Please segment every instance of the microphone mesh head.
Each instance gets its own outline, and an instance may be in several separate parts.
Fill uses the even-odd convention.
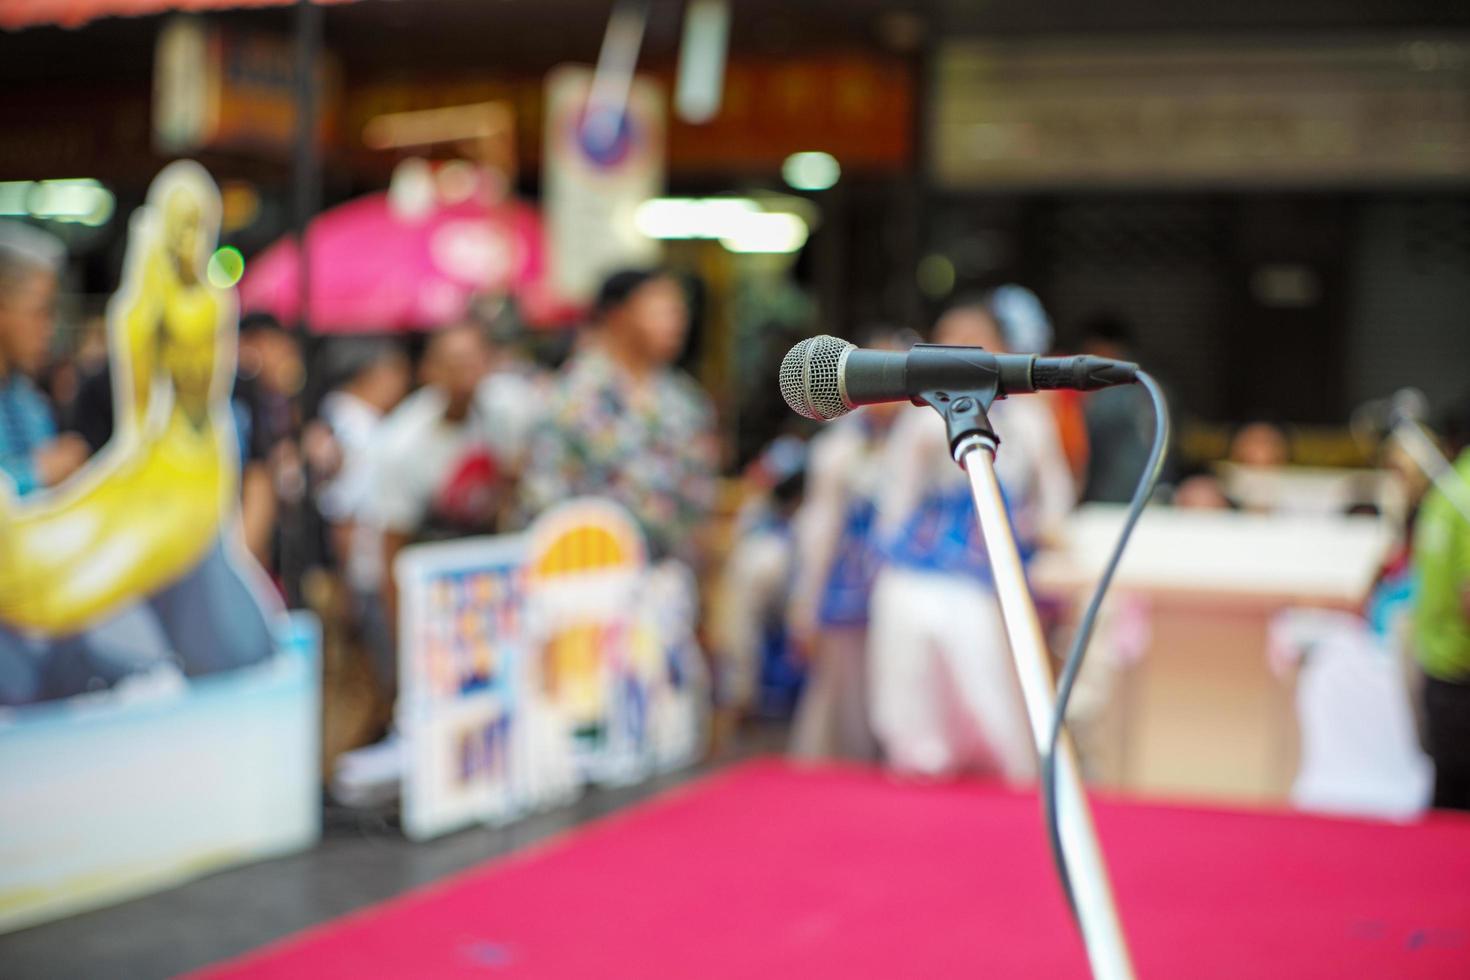
[[[1415,388],[1403,388],[1394,393],[1389,400],[1390,412],[1390,423],[1398,421],[1422,421],[1429,416],[1429,403],[1423,392]]]
[[[834,419],[852,410],[844,402],[841,391],[840,368],[843,355],[855,347],[842,339],[826,335],[821,335],[798,342],[783,359],[780,371],[780,386],[783,397],[791,408],[802,416],[822,421]]]

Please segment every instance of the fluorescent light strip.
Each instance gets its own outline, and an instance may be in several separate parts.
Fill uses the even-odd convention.
[[[26,217],[68,223],[79,223],[94,227],[106,224],[115,210],[115,196],[96,179],[84,178],[35,181],[0,182],[0,215]]]
[[[651,238],[666,240],[717,240],[730,251],[742,253],[790,253],[802,248],[809,234],[807,222],[797,214],[780,211],[770,212],[763,210],[757,202],[748,198],[658,198],[646,201],[635,211],[634,224],[639,232]]]

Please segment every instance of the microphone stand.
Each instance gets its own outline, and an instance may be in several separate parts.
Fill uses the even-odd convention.
[[[997,396],[998,376],[986,390],[961,393],[929,392],[917,399],[937,410],[946,419],[952,456],[968,475],[1012,655],[1038,756],[1046,751],[1050,725],[1056,710],[1054,680],[1048,653],[993,465],[999,444],[986,412]],[[1070,740],[1064,731],[1057,747],[1056,788],[1061,847],[1072,873],[1075,910],[1092,974],[1098,980],[1132,980],[1135,974]]]
[[[1388,437],[1400,445],[1419,469],[1440,489],[1465,520],[1470,521],[1470,488],[1459,476],[1452,461],[1446,457],[1417,421],[1400,415],[1393,420]]]

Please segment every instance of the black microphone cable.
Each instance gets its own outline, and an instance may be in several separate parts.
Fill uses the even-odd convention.
[[[1155,378],[1140,369],[1135,378],[1149,393],[1155,417],[1155,433],[1147,463],[1128,508],[1120,534],[1078,625],[1060,675],[1046,748],[1040,760],[1040,792],[1047,837],[1055,868],[1075,923],[1077,913],[1071,874],[1062,845],[1057,804],[1056,753],[1065,724],[1066,711],[1074,685],[1084,661],[1099,611],[1135,526],[1154,492],[1161,476],[1170,433],[1170,420],[1164,392]]]

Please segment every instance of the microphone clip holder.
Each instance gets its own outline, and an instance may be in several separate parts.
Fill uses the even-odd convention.
[[[993,457],[1001,442],[990,422],[988,412],[997,398],[1002,397],[999,393],[999,376],[994,375],[988,385],[963,391],[951,392],[937,390],[923,393],[914,399],[915,403],[929,406],[939,413],[946,423],[948,443],[954,461],[963,467],[963,461],[970,448],[985,447]]]

